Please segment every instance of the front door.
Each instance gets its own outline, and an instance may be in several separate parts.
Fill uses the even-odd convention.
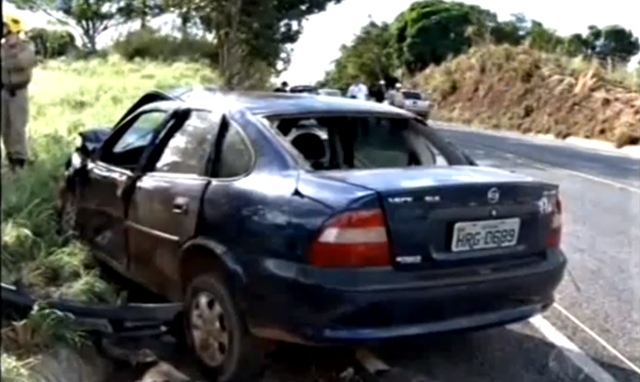
[[[179,252],[182,245],[194,235],[200,211],[200,204],[204,193],[210,182],[210,178],[204,176],[205,167],[210,150],[218,129],[218,121],[207,111],[192,111],[180,126],[170,126],[149,157],[149,162],[145,166],[147,171],[136,183],[129,209],[127,222],[131,260],[131,271],[135,278],[142,281],[144,285],[156,292],[177,301],[181,299],[179,260]]]
[[[126,271],[127,259],[126,233],[125,228],[126,208],[130,199],[132,188],[137,181],[136,171],[146,150],[166,124],[169,110],[145,108],[132,116],[115,129],[113,134],[108,138],[95,159],[88,162],[85,182],[79,196],[78,223],[81,235],[93,248],[100,259],[122,272]]]

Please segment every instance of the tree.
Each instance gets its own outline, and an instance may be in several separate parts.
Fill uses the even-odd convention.
[[[561,49],[562,53],[571,57],[586,56],[589,48],[589,43],[585,37],[580,33],[574,33],[566,38],[563,45]]]
[[[531,20],[531,23],[527,33],[526,42],[529,47],[542,51],[551,53],[559,51],[565,42],[562,37],[558,36],[555,31],[552,30],[545,27],[542,23],[535,20]]]
[[[219,70],[225,86],[229,88],[247,87],[248,79],[255,73],[279,72],[285,69],[289,58],[289,46],[297,41],[302,32],[302,23],[308,17],[325,10],[328,4],[341,2],[341,0],[166,0],[169,7],[179,15],[185,30],[191,25],[211,35],[219,55]]]
[[[166,12],[165,4],[163,0],[122,0],[118,10],[119,15],[126,21],[132,21],[136,20],[139,21],[140,29],[147,28],[149,20],[162,15]]]
[[[14,3],[17,7],[33,11],[41,11],[53,19],[60,24],[76,32],[81,38],[83,47],[90,52],[95,52],[97,49],[97,39],[99,35],[123,22],[120,16],[120,10],[123,3],[106,0],[18,0]]]
[[[601,29],[594,25],[588,27],[588,32],[585,38],[587,45],[587,55],[608,62],[619,65],[627,65],[631,58],[640,52],[640,44],[638,38],[634,35],[632,31],[618,25],[613,25],[607,26]]]
[[[398,59],[404,68],[411,73],[419,71],[432,64],[440,64],[451,56],[455,56],[465,52],[476,41],[487,35],[497,23],[496,15],[475,5],[439,0],[424,0],[412,4],[408,9],[399,15],[393,24],[392,31]]]
[[[325,74],[325,78],[320,84],[345,89],[359,77],[366,83],[374,84],[381,80],[389,80],[398,66],[395,57],[393,47],[393,38],[389,24],[385,23],[379,24],[371,21],[363,27],[350,45],[343,45],[340,49],[341,55],[334,63],[334,68]]]
[[[500,22],[491,29],[490,32],[492,42],[496,44],[506,44],[516,46],[522,44],[522,43],[526,37],[522,32],[520,25],[514,20],[507,20],[509,21]]]

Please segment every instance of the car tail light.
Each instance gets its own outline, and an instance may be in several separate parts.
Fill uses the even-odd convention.
[[[310,263],[318,267],[337,268],[372,267],[388,266],[391,262],[389,246],[386,229],[384,213],[379,208],[346,212],[334,217],[325,224],[320,234],[310,247],[309,257]]]
[[[562,204],[559,196],[556,200],[552,214],[551,226],[548,234],[546,243],[548,248],[557,248],[560,246],[562,233]]]

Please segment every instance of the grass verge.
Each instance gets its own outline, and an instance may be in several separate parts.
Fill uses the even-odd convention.
[[[16,175],[2,170],[2,280],[6,283],[20,281],[41,298],[61,297],[87,301],[116,302],[120,295],[118,289],[101,279],[94,263],[83,246],[56,234],[56,205],[63,167],[78,132],[91,127],[112,125],[133,102],[146,91],[199,83],[208,84],[218,82],[211,69],[199,64],[180,63],[163,64],[146,61],[126,62],[116,57],[82,61],[60,60],[46,62],[37,68],[30,90],[30,146],[33,165]],[[40,305],[33,311],[28,319],[21,323],[3,323],[2,365],[3,379],[25,381],[29,357],[45,348],[59,344],[75,347],[82,342],[80,337],[66,326],[69,317]]]
[[[430,67],[413,79],[416,85],[433,93],[437,106],[437,118],[499,129],[515,130],[524,133],[550,134],[563,139],[570,136],[606,140],[619,147],[640,143],[640,79],[637,72],[630,72],[623,69],[610,71],[595,63],[537,51],[526,47],[486,46],[476,48],[437,67]]]

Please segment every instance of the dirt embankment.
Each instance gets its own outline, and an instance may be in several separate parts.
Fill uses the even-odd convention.
[[[575,137],[599,139],[614,142],[617,147],[640,143],[640,79],[625,71],[609,72],[597,64],[539,52],[525,47],[489,46],[476,49],[436,67],[430,67],[414,79],[414,85],[431,92],[437,104],[436,118],[500,129],[516,130],[525,133],[552,134],[559,138]]]

